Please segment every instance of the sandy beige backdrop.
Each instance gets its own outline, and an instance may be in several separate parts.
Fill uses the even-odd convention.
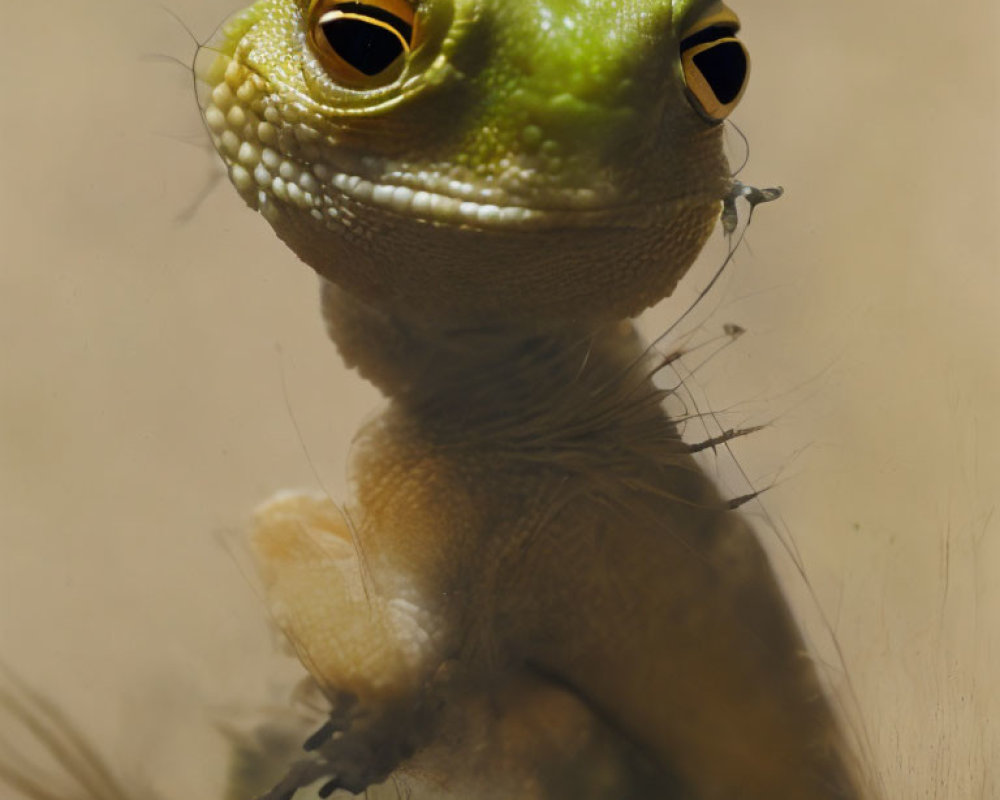
[[[339,498],[351,433],[378,402],[375,393],[343,368],[321,334],[313,280],[226,187],[216,184],[184,68],[146,57],[164,53],[188,62],[193,48],[179,25],[152,2],[3,0],[0,61],[0,658],[59,698],[110,751],[141,765],[172,796],[210,797],[218,779],[217,749],[199,707],[259,702],[275,663],[258,602],[226,547],[238,541],[251,507],[277,487],[321,484]],[[818,603],[843,647],[846,674],[831,659],[830,678],[849,699],[889,798],[975,799],[1000,793],[1000,514],[993,514],[1000,495],[1000,274],[996,2],[759,2],[739,4],[755,65],[751,89],[737,119],[753,145],[748,181],[785,184],[788,198],[759,212],[744,252],[705,308],[703,333],[732,320],[751,332],[700,371],[692,384],[700,403],[728,412],[723,424],[774,421],[773,427],[734,448],[739,461],[758,486],[778,481],[764,504],[778,530],[795,541]],[[235,6],[228,0],[166,0],[201,38]],[[676,302],[651,314],[648,330],[660,331],[697,284]],[[804,596],[800,605],[822,645],[815,604]],[[718,458],[720,474],[734,474],[728,458]]]

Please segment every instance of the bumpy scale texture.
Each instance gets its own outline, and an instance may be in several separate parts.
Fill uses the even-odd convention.
[[[717,129],[705,125],[686,102],[675,57],[677,15],[669,3],[429,3],[417,9],[427,33],[398,82],[366,92],[338,89],[306,46],[302,3],[272,0],[259,3],[229,23],[218,50],[204,51],[202,62],[204,117],[238,191],[309,265],[361,298],[404,315],[432,315],[435,322],[493,319],[615,318],[633,314],[669,293],[712,229],[728,182]]]

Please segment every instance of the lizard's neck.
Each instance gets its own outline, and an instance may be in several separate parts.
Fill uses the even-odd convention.
[[[624,321],[598,326],[570,325],[549,329],[502,325],[458,329],[438,327],[385,314],[366,305],[327,282],[323,287],[323,308],[329,334],[347,362],[439,437],[481,446],[484,436],[506,448],[601,449],[599,441],[606,438],[620,443],[676,436],[665,421],[661,405],[663,393],[654,387],[649,377],[652,366],[644,356],[642,343],[630,322]]]

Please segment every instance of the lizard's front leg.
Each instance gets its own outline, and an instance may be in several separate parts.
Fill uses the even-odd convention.
[[[429,687],[442,660],[442,622],[406,598],[384,593],[385,582],[371,571],[344,515],[330,499],[304,494],[282,493],[263,506],[256,515],[253,547],[273,616],[331,703],[330,719],[305,742],[306,757],[293,764],[285,778],[264,797],[274,800],[291,797],[296,789],[322,780],[321,796],[343,788],[356,794],[383,780],[429,736],[435,719]]]

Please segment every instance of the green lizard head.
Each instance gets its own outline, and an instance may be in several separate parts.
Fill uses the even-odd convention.
[[[226,23],[218,42],[202,51],[198,65],[204,118],[236,188],[249,205],[262,213],[285,242],[317,272],[378,309],[437,323],[593,320],[630,316],[670,293],[713,228],[730,181],[718,124],[739,100],[749,66],[733,12],[713,0],[261,0]]]

